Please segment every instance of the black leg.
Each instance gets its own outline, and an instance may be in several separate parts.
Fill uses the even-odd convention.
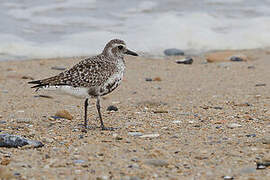
[[[100,110],[100,97],[97,97],[96,107],[98,112],[99,117],[101,125],[101,129],[104,130],[105,130],[104,124],[103,123],[102,116]]]
[[[85,111],[85,115],[84,119],[85,117],[84,122],[85,129],[87,129],[87,123],[88,125],[87,118],[87,111],[88,103],[88,99],[87,97],[84,104]]]
[[[100,110],[100,97],[97,97],[97,101],[96,105],[99,116],[100,121],[101,125],[101,129],[104,130],[114,131],[115,129],[111,127],[105,127],[103,123],[102,116]]]

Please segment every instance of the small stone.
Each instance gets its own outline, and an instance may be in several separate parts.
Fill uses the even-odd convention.
[[[62,66],[54,66],[52,67],[51,68],[51,69],[56,70],[65,70],[66,68]]]
[[[190,57],[186,57],[186,58],[174,61],[178,64],[192,64],[193,63],[193,59]]]
[[[231,176],[223,176],[223,179],[226,180],[233,180],[235,178]]]
[[[161,81],[161,78],[160,77],[156,77],[152,80],[155,81]]]
[[[66,119],[71,120],[73,119],[72,115],[67,111],[65,110],[62,110],[58,111],[55,115],[55,116]]]
[[[116,106],[110,105],[109,107],[108,105],[107,111],[118,111],[118,108]]]
[[[80,164],[85,163],[85,160],[74,160],[73,163],[76,164]]]
[[[265,160],[261,162],[257,162],[256,165],[257,163],[257,169],[265,169],[265,168],[270,166],[270,160]]]
[[[226,126],[229,128],[233,128],[231,129],[235,128],[242,127],[242,125],[236,123],[232,123]]]
[[[145,78],[145,81],[152,81],[152,78]]]
[[[109,179],[108,176],[100,176],[102,177],[97,177],[96,180],[108,180]]]
[[[38,148],[43,146],[43,145],[40,141],[30,140],[24,138],[20,136],[14,135],[5,134],[1,134],[0,137],[0,147],[5,147],[12,148],[12,147],[16,148],[21,147],[27,145],[33,146],[34,148]]]
[[[249,134],[247,135],[245,136],[247,137],[256,137],[256,134]]]
[[[264,83],[259,83],[254,86],[258,87],[265,86],[267,85]]]
[[[231,56],[230,59],[231,61],[238,62],[244,61],[244,57],[242,56]]]
[[[145,164],[151,165],[157,167],[166,167],[170,164],[168,162],[164,160],[154,159],[149,159],[145,161]]]
[[[174,120],[176,121],[172,121],[172,123],[177,124],[182,123],[182,121],[178,120]]]
[[[53,99],[53,97],[46,95],[36,95],[33,97],[38,98],[42,98]]]
[[[161,109],[162,110],[158,110],[152,111],[155,113],[168,113],[168,111],[167,110],[163,110]]]
[[[127,167],[129,168],[139,168],[139,165],[137,164],[132,164]]]
[[[246,103],[236,104],[235,106],[243,107],[248,106],[253,106],[247,102]]]
[[[146,134],[139,137],[144,138],[152,138],[159,137],[161,135],[157,134]]]
[[[24,76],[20,77],[23,79],[27,79],[34,80],[34,78],[30,76]]]
[[[217,52],[211,53],[206,55],[206,58],[207,62],[213,63],[214,62],[224,62],[237,61],[241,60],[242,61],[247,61],[248,57],[246,55],[242,54],[235,54],[235,52],[233,51],[220,51],[222,52]]]
[[[220,110],[224,109],[221,107],[213,107],[213,109]]]
[[[131,161],[136,162],[140,161],[137,159],[139,158],[134,157],[136,158],[132,158]]]
[[[144,134],[140,132],[129,132],[128,135],[133,136],[142,136]]]
[[[164,50],[164,54],[167,56],[183,56],[184,55],[184,51],[183,51],[179,49],[173,48],[168,49]]]
[[[255,69],[255,66],[248,66],[248,69]]]

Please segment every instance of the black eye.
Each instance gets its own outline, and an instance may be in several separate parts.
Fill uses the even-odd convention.
[[[124,47],[120,45],[119,47],[118,45],[118,49],[122,50],[123,48]]]

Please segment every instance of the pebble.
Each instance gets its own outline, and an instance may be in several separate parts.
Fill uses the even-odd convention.
[[[46,95],[36,95],[33,97],[38,98],[44,98],[53,99],[53,97]]]
[[[266,161],[268,160],[262,162],[258,162],[256,163],[257,165],[257,169],[267,169],[265,168],[270,166],[270,161]]]
[[[151,79],[153,78],[145,78],[145,81],[149,81],[148,82],[153,80]]]
[[[73,117],[68,111],[64,110],[62,110],[58,111],[55,115],[55,116],[66,119],[71,120],[73,119]]]
[[[233,128],[231,129],[235,128],[242,127],[242,125],[236,123],[232,123],[227,125],[228,128]]]
[[[156,110],[152,112],[156,113],[168,113],[168,111],[166,110]]]
[[[25,76],[27,75],[23,76],[22,75],[21,79],[27,79],[34,80],[34,78],[30,76]]]
[[[21,147],[26,145],[30,145],[34,147],[34,148],[38,148],[43,146],[43,145],[40,141],[30,140],[29,140],[17,135],[3,134],[1,134],[0,137],[0,147],[5,147],[12,148],[12,147],[16,148]]]
[[[259,83],[254,86],[258,87],[265,86],[267,85],[264,83]]]
[[[256,134],[249,134],[247,135],[245,136],[247,137],[256,137]]]
[[[144,138],[150,138],[159,137],[161,135],[157,134],[146,134],[139,137]]]
[[[128,135],[133,136],[142,136],[144,134],[140,132],[129,132]]]
[[[78,164],[85,163],[85,160],[74,160],[73,162],[74,164]]]
[[[231,176],[223,176],[223,179],[226,180],[233,180],[235,178]]]
[[[111,105],[107,107],[107,111],[118,111],[118,108],[115,106]]]
[[[248,69],[255,69],[255,66],[248,66]]]
[[[247,61],[248,57],[246,55],[242,54],[235,54],[235,52],[231,51],[223,51],[219,52],[214,52],[206,55],[206,58],[207,62],[213,63],[214,62],[222,62],[239,61]]]
[[[65,70],[66,68],[67,67],[59,66],[55,66],[51,67],[51,69],[56,70]]]
[[[178,64],[192,64],[193,63],[193,59],[190,57],[186,57],[186,58],[174,61]]]
[[[155,81],[161,81],[161,78],[160,77],[156,77],[152,80]]]
[[[170,164],[168,162],[164,160],[154,159],[149,159],[145,161],[145,164],[151,165],[157,167],[166,167]]]
[[[176,121],[172,121],[172,123],[177,124],[181,123],[181,121],[179,120],[174,120]]]
[[[184,55],[184,51],[183,51],[179,49],[173,48],[168,49],[164,50],[164,54],[167,56],[183,56]]]
[[[132,164],[127,167],[129,168],[139,168],[139,165],[137,164]]]
[[[243,56],[231,56],[230,59],[232,61],[239,62],[244,61],[244,60]]]

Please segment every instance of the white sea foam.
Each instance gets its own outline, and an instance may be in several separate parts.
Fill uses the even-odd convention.
[[[167,4],[160,0],[154,1],[146,1],[138,0],[126,3],[120,1],[116,4],[108,0],[104,2],[92,0],[81,0],[77,1],[67,0],[51,1],[26,1],[23,3],[20,1],[11,2],[7,0],[3,0],[4,2],[0,5],[0,9],[4,16],[0,18],[1,23],[0,32],[0,60],[13,59],[40,58],[63,57],[87,55],[92,55],[101,52],[106,42],[113,38],[120,38],[125,40],[130,48],[136,51],[152,55],[162,55],[164,49],[173,47],[198,52],[216,49],[245,49],[270,47],[270,0],[264,0],[256,4],[256,8],[253,8],[252,1],[234,0],[227,1],[215,0],[205,0],[199,3],[192,0],[188,2],[184,1],[170,0]],[[201,9],[194,9],[193,3],[197,3]]]

